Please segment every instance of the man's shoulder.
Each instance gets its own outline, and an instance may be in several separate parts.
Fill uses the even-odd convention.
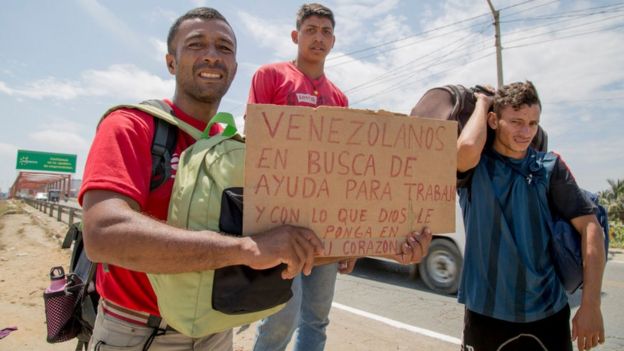
[[[259,67],[256,72],[269,73],[282,73],[291,70],[291,66],[289,62],[285,61],[286,62],[276,62],[272,63],[264,64]]]
[[[98,129],[103,127],[108,128],[114,127],[119,128],[143,128],[150,129],[154,127],[154,117],[148,113],[137,109],[125,106],[118,106],[110,109],[103,115],[99,125],[98,124]]]

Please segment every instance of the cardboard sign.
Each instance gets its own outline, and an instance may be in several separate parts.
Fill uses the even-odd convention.
[[[426,225],[435,233],[453,232],[455,223],[456,173],[456,149],[457,127],[456,122],[410,117],[390,113],[328,107],[312,108],[292,106],[262,105],[248,105],[245,125],[246,139],[244,232],[248,234],[257,233],[282,224],[290,224],[311,228],[324,241],[325,251],[324,256],[383,256],[397,253],[407,234]]]

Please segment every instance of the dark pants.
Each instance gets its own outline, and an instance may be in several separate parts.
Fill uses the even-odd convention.
[[[527,323],[521,323],[509,322],[488,317],[465,309],[464,328],[462,351],[501,351],[524,350],[549,351],[572,351],[572,347],[570,327],[570,308],[567,306],[554,315],[544,319]]]

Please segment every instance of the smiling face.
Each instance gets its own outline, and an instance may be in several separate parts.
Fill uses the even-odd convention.
[[[512,158],[519,159],[525,156],[533,138],[537,134],[541,110],[538,104],[529,105],[525,104],[516,109],[511,106],[504,106],[498,113],[490,112],[488,116],[488,124],[495,132],[495,137],[493,147],[499,154]]]
[[[335,37],[333,33],[332,21],[328,18],[316,16],[311,16],[303,20],[299,29],[291,33],[292,41],[298,45],[298,60],[310,63],[323,63],[326,57],[333,47],[335,41]]]
[[[169,72],[176,76],[176,91],[174,99],[175,104],[187,104],[196,102],[218,104],[227,91],[237,71],[236,52],[236,39],[230,26],[224,21],[217,19],[209,19],[193,18],[182,21],[173,41],[173,53],[167,54],[166,58]]]

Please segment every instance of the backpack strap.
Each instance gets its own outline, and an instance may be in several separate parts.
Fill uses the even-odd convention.
[[[173,126],[161,119],[155,118],[156,127],[152,143],[152,147],[151,151],[152,155],[152,168],[150,184],[150,190],[156,189],[171,177],[172,170],[171,167],[171,160],[177,139],[177,128]]]
[[[158,117],[154,117],[155,125],[155,130],[153,138],[151,151],[152,155],[152,168],[150,184],[150,190],[154,190],[167,181],[171,176],[172,171],[171,166],[171,161],[177,140],[177,128],[173,126],[168,122]],[[140,103],[140,104],[154,107],[166,112],[172,116],[175,116],[173,110],[170,105],[161,100],[147,100]]]
[[[149,100],[139,104],[124,104],[115,106],[106,111],[103,115],[99,123],[108,115],[114,111],[122,108],[137,109],[153,116],[179,128],[188,134],[196,140],[202,139],[202,131],[198,130],[189,124],[181,120],[170,113],[161,109],[163,102],[155,102],[155,100]],[[160,106],[156,106],[153,104],[159,104]]]

